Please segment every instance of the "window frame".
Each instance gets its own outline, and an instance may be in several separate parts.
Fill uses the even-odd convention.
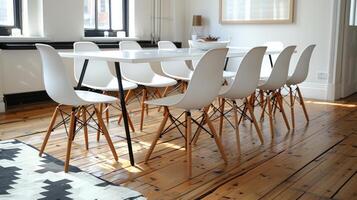
[[[19,28],[21,31],[22,34],[22,5],[21,0],[13,0],[14,7],[14,25],[12,26],[0,25],[0,36],[11,36],[13,27],[14,28]]]
[[[129,13],[129,0],[122,0],[123,2],[123,28],[122,30],[113,30],[112,27],[112,16],[111,1],[113,0],[109,0],[109,29],[98,29],[98,1],[100,0],[94,0],[95,2],[95,27],[94,29],[84,28],[84,33],[85,37],[104,37],[104,32],[108,31],[108,37],[115,37],[117,36],[117,32],[125,32],[125,36],[128,37],[129,23],[128,19]]]

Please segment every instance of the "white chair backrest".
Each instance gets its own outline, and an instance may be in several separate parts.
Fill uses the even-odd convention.
[[[267,47],[255,47],[246,54],[241,62],[233,82],[229,86],[229,90],[228,88],[227,92],[223,95],[231,99],[239,99],[244,98],[252,94],[257,88],[260,77],[260,72],[262,67],[262,63]]]
[[[56,102],[60,104],[69,105],[75,105],[81,101],[75,92],[66,72],[62,59],[54,48],[48,45],[40,44],[36,44],[36,47],[39,51],[41,56],[42,64],[42,71],[45,88],[48,95]]]
[[[169,62],[161,62],[161,66],[164,73],[167,75],[175,77],[190,77],[190,76],[192,72],[188,67],[184,61],[171,61]],[[173,42],[169,41],[159,41],[158,44],[159,50],[170,50],[177,49],[177,48]]]
[[[265,88],[269,88],[269,90],[275,90],[280,88],[286,83],[288,76],[289,69],[291,57],[294,52],[296,48],[296,46],[289,46],[284,49],[279,55],[275,63],[271,73],[267,81],[264,85],[265,85]]]
[[[115,77],[111,72],[109,67],[106,61],[91,60],[88,64],[87,67],[84,79],[83,80],[83,85],[91,87],[91,86],[102,87],[106,87]],[[95,43],[91,42],[76,42],[74,45],[74,52],[77,53],[91,51],[101,51],[97,45]],[[74,61],[74,72],[75,78],[78,82],[83,68],[84,60],[85,59],[75,58]]]
[[[293,74],[292,75],[289,79],[290,84],[297,84],[301,83],[306,80],[308,74],[310,62],[312,55],[314,48],[315,50],[316,45],[310,45],[304,50],[300,57]]]
[[[151,67],[149,63],[141,63],[137,64],[127,63],[121,63],[121,68],[122,76],[126,79],[130,81],[137,82],[151,82],[152,78],[156,75],[155,74]],[[120,50],[142,50],[142,47],[135,41],[121,41],[119,44]]]
[[[181,100],[177,105],[179,107],[187,110],[194,109],[199,109],[211,104],[214,99],[217,95],[222,85],[222,79],[224,66],[228,48],[224,48],[220,49],[214,49],[209,51],[203,55],[199,61],[190,81],[186,92]]]

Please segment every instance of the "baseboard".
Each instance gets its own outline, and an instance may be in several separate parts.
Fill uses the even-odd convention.
[[[0,102],[0,113],[4,113],[5,111],[5,103],[4,102]]]
[[[299,86],[302,93],[305,98],[315,99],[322,100],[327,100],[328,94],[328,84],[323,84],[310,82],[307,82],[303,83]]]
[[[12,94],[5,94],[4,97],[4,102],[6,106],[6,108],[14,106],[27,104],[39,102],[44,101],[48,101],[52,100],[50,98],[45,91],[34,91],[36,92],[31,92]]]

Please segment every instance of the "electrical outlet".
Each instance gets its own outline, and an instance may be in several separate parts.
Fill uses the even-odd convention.
[[[320,80],[328,80],[328,73],[324,72],[318,72],[317,75],[317,79]]]

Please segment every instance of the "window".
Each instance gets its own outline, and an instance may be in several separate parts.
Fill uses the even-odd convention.
[[[97,36],[104,36],[107,31],[108,36],[117,36],[117,32],[121,33],[125,36],[127,36],[128,27],[127,23],[128,17],[128,0],[84,0],[84,23],[85,35],[86,37]]]
[[[7,36],[11,35],[11,31],[13,28],[17,28],[21,29],[21,0],[0,0],[0,35],[3,36]]]
[[[352,26],[357,26],[357,0],[351,0],[350,3],[351,1],[350,8],[350,14],[349,25]]]

